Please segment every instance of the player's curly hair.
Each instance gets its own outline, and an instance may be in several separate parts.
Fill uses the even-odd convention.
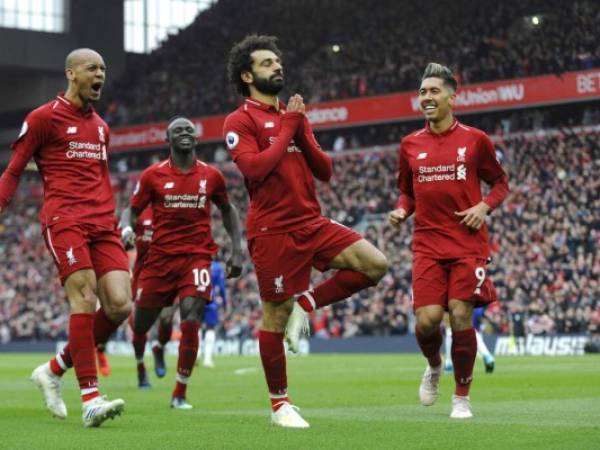
[[[429,78],[438,78],[442,79],[445,85],[450,88],[454,91],[456,91],[458,84],[457,80],[454,77],[452,71],[448,67],[438,63],[430,62],[427,66],[422,76],[422,80]]]
[[[235,44],[230,51],[227,66],[228,76],[229,80],[235,88],[238,93],[244,96],[250,96],[248,85],[240,78],[243,71],[251,71],[252,61],[251,54],[257,50],[270,50],[279,57],[283,54],[277,46],[277,37],[268,35],[262,35],[252,34],[246,36],[243,40]]]

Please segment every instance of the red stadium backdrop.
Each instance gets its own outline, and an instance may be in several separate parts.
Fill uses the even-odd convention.
[[[466,85],[459,89],[454,110],[459,113],[487,111],[589,100],[600,98],[600,70],[591,70],[543,76]],[[394,122],[418,119],[422,116],[419,110],[418,99],[413,91],[401,93],[332,102],[320,103],[309,106],[307,114],[315,129],[321,129],[354,126],[376,123]],[[165,138],[166,122],[113,129],[111,133],[111,151],[122,151],[165,146]],[[222,139],[222,128],[225,115],[193,118],[199,129],[199,142],[214,142]]]

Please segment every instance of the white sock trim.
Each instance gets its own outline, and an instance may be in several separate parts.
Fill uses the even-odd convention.
[[[270,398],[273,399],[284,399],[288,397],[287,391],[285,394],[277,394],[269,393]]]
[[[92,387],[90,388],[85,388],[81,389],[81,395],[87,395],[96,392],[98,392],[98,388],[96,387]]]
[[[189,377],[178,374],[176,376],[176,381],[180,383],[188,385]]]

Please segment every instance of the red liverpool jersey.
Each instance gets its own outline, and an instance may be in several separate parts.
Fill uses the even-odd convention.
[[[251,199],[246,221],[247,237],[252,238],[258,235],[288,232],[302,227],[318,219],[321,214],[321,208],[317,198],[313,174],[300,148],[291,140],[284,155],[272,171],[262,180],[249,180],[246,176],[245,183]],[[277,111],[273,106],[248,98],[237,110],[227,116],[224,126],[225,140],[234,161],[245,153],[260,153],[276,142],[282,126],[282,116],[285,112],[283,104]],[[310,127],[304,126],[305,138],[315,142]]]
[[[31,112],[26,118],[17,141],[12,146],[14,152],[10,162],[0,181],[0,207],[5,207],[11,199],[18,184],[19,178],[29,160],[33,155],[44,184],[44,203],[39,217],[43,226],[48,226],[54,223],[86,223],[109,229],[114,228],[116,221],[114,214],[115,203],[111,186],[107,161],[107,148],[109,144],[109,128],[92,107],[82,110],[59,94],[57,98]]]
[[[435,258],[444,259],[449,258],[478,257],[485,258],[489,256],[487,227],[485,223],[477,233],[460,224],[462,217],[456,216],[455,212],[463,211],[477,204],[483,199],[492,209],[497,207],[508,195],[508,178],[496,157],[494,145],[484,132],[455,121],[445,133],[435,134],[427,127],[409,135],[402,140],[400,148],[398,186],[401,194],[396,207],[402,207],[410,214],[415,211],[413,251]],[[486,198],[482,198],[481,180],[493,187]]]
[[[168,255],[191,254],[205,254],[211,257],[218,249],[211,235],[211,202],[222,205],[229,203],[224,176],[217,169],[197,160],[195,165],[187,172],[182,172],[172,164],[170,159],[155,164],[144,171],[131,199],[131,207],[141,211],[148,205],[152,206],[154,232],[150,247],[149,254],[159,253]]]

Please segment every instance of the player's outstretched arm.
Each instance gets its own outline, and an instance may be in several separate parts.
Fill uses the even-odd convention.
[[[33,153],[27,145],[24,145],[18,140],[14,147],[14,153],[6,169],[0,178],[0,213],[8,204],[12,198],[20,180],[20,177]]]
[[[242,269],[241,238],[241,229],[239,215],[236,207],[231,203],[227,203],[223,204],[217,204],[221,212],[224,226],[232,241],[232,254],[226,265],[226,278],[234,278],[240,276]]]

